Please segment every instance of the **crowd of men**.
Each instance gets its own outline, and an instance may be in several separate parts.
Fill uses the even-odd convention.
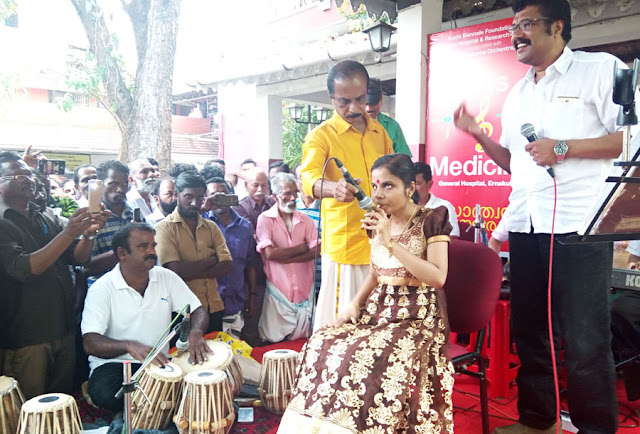
[[[73,385],[76,348],[87,353],[92,374],[89,381],[90,396],[103,407],[116,409],[121,404],[111,398],[121,379],[117,371],[121,360],[143,361],[175,311],[190,304],[193,322],[188,349],[194,364],[206,359],[209,350],[202,337],[209,331],[223,331],[254,344],[308,336],[312,319],[314,330],[332,322],[350,302],[369,270],[369,239],[361,227],[363,212],[354,200],[357,190],[328,158],[339,158],[359,183],[365,194],[372,194],[370,167],[379,156],[395,152],[410,153],[398,124],[381,114],[382,88],[357,61],[338,62],[328,73],[327,89],[336,112],[306,136],[301,164],[292,170],[282,162],[273,163],[266,174],[251,158],[241,163],[239,173],[227,173],[223,160],[211,160],[199,171],[192,164],[176,163],[161,177],[156,160],[149,158],[128,163],[113,160],[77,167],[71,184],[34,171],[35,154],[0,153],[0,317],[0,373],[17,378],[27,398],[51,391],[68,391]],[[606,168],[620,155],[622,136],[616,125],[617,108],[611,100],[613,65],[622,63],[608,54],[575,52],[566,47],[571,37],[570,6],[565,0],[514,0],[514,24],[509,28],[518,60],[532,67],[509,94],[503,112],[500,144],[488,137],[463,103],[454,114],[455,127],[473,137],[496,163],[512,175],[511,207],[505,225],[511,249],[511,301],[514,337],[521,362],[518,377],[520,423],[495,431],[504,434],[552,433],[556,428],[553,382],[547,333],[546,298],[554,184],[544,166],[554,166],[558,188],[555,233],[570,234],[578,230]],[[554,330],[562,338],[568,371],[568,397],[573,423],[583,432],[613,433],[618,426],[608,298],[612,251],[611,244],[569,246],[555,243],[553,285]],[[426,207],[450,204],[430,194],[432,172],[427,165],[416,163],[416,203]],[[102,179],[102,212],[90,213],[87,207],[88,184],[91,179]],[[528,144],[519,127],[535,118],[546,137]],[[320,274],[318,291],[313,286],[314,274]],[[321,260],[313,263],[319,245]],[[167,362],[164,354],[156,362]]]
[[[64,210],[54,197],[63,191],[51,186],[69,182],[35,170],[36,154],[27,149],[22,156],[14,152],[0,152],[0,223],[3,227],[2,248],[2,275],[8,286],[2,292],[2,345],[0,373],[16,378],[27,398],[53,391],[70,392],[88,358],[90,373],[88,391],[95,404],[116,411],[122,404],[112,397],[121,381],[121,360],[143,361],[172,319],[172,314],[189,304],[195,319],[189,342],[195,361],[206,359],[207,347],[202,345],[202,335],[218,330],[256,345],[307,336],[310,310],[300,322],[269,300],[265,308],[270,312],[261,315],[265,287],[279,294],[278,303],[306,301],[308,308],[315,266],[313,261],[318,238],[314,220],[296,208],[308,208],[298,197],[298,182],[285,163],[278,162],[270,167],[271,181],[252,159],[242,162],[243,198],[238,200],[232,178],[227,176],[223,159],[210,160],[200,171],[190,164],[176,163],[169,170],[170,176],[160,176],[156,160],[143,158],[127,164],[114,160],[76,167],[73,178],[74,190],[64,194]],[[89,182],[95,179],[102,181],[101,214],[91,214],[88,210]],[[288,279],[291,270],[304,280]],[[318,211],[310,210],[317,223]],[[167,362],[164,354],[157,363]]]

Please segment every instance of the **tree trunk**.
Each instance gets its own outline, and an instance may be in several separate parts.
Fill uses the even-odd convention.
[[[153,157],[159,161],[161,167],[168,167],[171,159],[171,98],[174,62],[180,5],[180,0],[152,0],[149,11],[146,38],[146,49],[140,54],[133,97],[133,105],[131,115],[120,152],[119,159],[124,162],[129,162],[139,158]]]

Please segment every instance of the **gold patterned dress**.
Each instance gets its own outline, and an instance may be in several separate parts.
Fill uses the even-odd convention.
[[[447,326],[444,294],[418,280],[374,238],[371,242],[371,261],[378,275],[378,284],[369,296],[361,310],[361,318],[357,324],[347,323],[339,327],[326,327],[314,333],[301,353],[296,371],[298,381],[280,425],[279,433],[405,433],[453,433],[452,393],[454,370],[445,353]],[[450,226],[446,208],[441,207],[434,210],[419,210],[403,233],[392,238],[415,255],[426,259],[428,244],[438,241],[449,241]]]

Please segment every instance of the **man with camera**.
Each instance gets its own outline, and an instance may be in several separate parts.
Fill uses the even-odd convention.
[[[75,369],[74,313],[75,292],[69,266],[82,264],[89,260],[97,231],[104,226],[107,213],[91,214],[87,208],[79,208],[70,218],[65,226],[56,215],[45,213],[34,203],[36,184],[31,170],[17,154],[12,152],[2,152],[0,156],[0,279],[3,283],[0,293],[0,343],[3,374],[16,378],[25,397],[29,398],[49,392],[71,392]]]
[[[206,219],[212,220],[218,225],[224,236],[233,260],[233,267],[230,273],[218,278],[218,291],[224,303],[223,331],[240,339],[245,318],[253,318],[257,312],[256,273],[256,260],[255,241],[249,221],[238,215],[230,206],[237,204],[237,196],[230,194],[229,186],[223,178],[212,178],[207,181],[207,210],[202,216]]]

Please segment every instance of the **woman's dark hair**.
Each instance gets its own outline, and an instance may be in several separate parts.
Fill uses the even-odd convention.
[[[559,21],[563,21],[564,25],[561,36],[567,44],[572,39],[571,30],[571,8],[567,0],[514,0],[512,7],[513,12],[517,13],[529,6],[537,6],[539,9],[543,17],[550,18],[552,21],[546,21],[545,24],[547,33],[551,35],[551,25],[553,21]]]
[[[377,159],[374,163],[371,170],[379,168],[385,168],[393,175],[401,179],[406,189],[411,186],[411,182],[415,181],[415,172],[413,163],[410,157],[409,158],[406,154],[397,153],[393,154],[387,154]]]
[[[114,235],[112,239],[112,250],[117,258],[117,252],[119,247],[123,248],[129,253],[131,253],[131,248],[129,244],[129,237],[131,232],[135,230],[146,231],[151,233],[155,235],[155,231],[148,223],[138,222],[131,222],[126,225],[118,230]]]
[[[175,188],[177,192],[181,192],[187,188],[201,188],[206,192],[206,184],[204,179],[201,175],[196,172],[187,171],[182,173],[176,178],[175,183]]]

